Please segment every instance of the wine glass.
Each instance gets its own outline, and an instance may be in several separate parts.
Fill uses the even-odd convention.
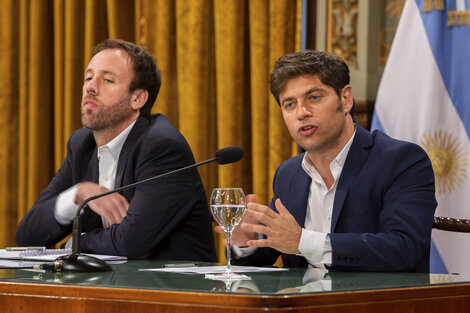
[[[229,281],[240,280],[249,280],[250,277],[240,274],[233,273],[231,270],[231,238],[232,232],[239,223],[244,213],[246,206],[246,199],[243,190],[240,188],[215,188],[212,193],[210,200],[210,206],[212,214],[217,222],[223,228],[227,241],[227,264],[225,273],[219,274],[206,274],[206,278],[217,280]]]

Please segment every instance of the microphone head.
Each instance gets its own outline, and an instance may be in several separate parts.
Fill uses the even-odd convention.
[[[230,146],[228,147],[222,148],[215,152],[215,157],[216,161],[220,164],[226,164],[233,163],[239,161],[243,157],[244,151],[241,147],[237,146]]]

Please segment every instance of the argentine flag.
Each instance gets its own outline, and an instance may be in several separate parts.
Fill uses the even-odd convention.
[[[438,205],[435,216],[443,216],[470,219],[470,143],[469,139],[470,129],[470,0],[407,0],[404,7],[378,91],[372,129],[381,129],[392,137],[417,143],[425,150],[431,159],[436,179],[436,194]],[[434,229],[432,233],[431,273],[451,273],[470,274],[470,234],[442,231]]]

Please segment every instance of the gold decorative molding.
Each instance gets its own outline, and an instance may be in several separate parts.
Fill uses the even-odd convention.
[[[444,0],[424,0],[422,6],[422,11],[424,12],[428,12],[434,10],[444,10]]]
[[[357,68],[357,40],[358,18],[358,0],[329,0],[328,5],[328,18],[327,41],[327,50],[343,57],[350,66]]]
[[[448,21],[447,26],[455,26],[466,25],[470,25],[470,10],[467,10],[463,11],[448,11],[447,13],[448,17]]]

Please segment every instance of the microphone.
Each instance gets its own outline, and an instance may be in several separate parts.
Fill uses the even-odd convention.
[[[81,220],[81,211],[89,202],[105,196],[125,190],[146,183],[177,173],[197,167],[215,161],[220,165],[238,162],[243,156],[244,152],[242,148],[237,146],[230,146],[215,151],[215,157],[204,161],[171,171],[140,181],[114,189],[110,191],[92,196],[84,200],[78,207],[73,221],[72,240],[72,254],[59,257],[51,264],[45,264],[44,269],[50,269],[59,272],[101,272],[112,271],[112,267],[104,261],[89,255],[80,254]]]

